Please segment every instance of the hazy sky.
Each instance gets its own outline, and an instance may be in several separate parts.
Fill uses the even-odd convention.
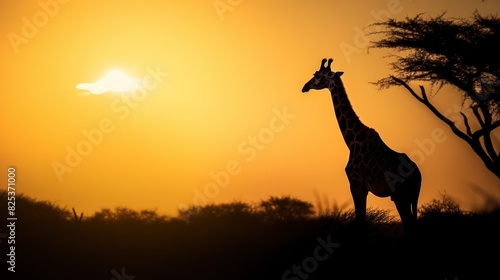
[[[334,71],[344,71],[343,80],[354,109],[365,124],[376,129],[393,149],[407,153],[418,162],[423,174],[420,205],[447,192],[468,208],[482,201],[473,185],[496,197],[500,197],[500,182],[483,165],[470,148],[403,89],[395,88],[380,91],[371,83],[390,74],[386,50],[367,50],[368,39],[363,32],[365,25],[392,17],[400,19],[422,13],[434,16],[446,11],[449,17],[469,17],[476,8],[482,14],[498,13],[500,1],[413,1],[409,0],[345,1],[247,1],[243,0],[137,1],[56,0],[24,1],[9,0],[0,2],[0,28],[1,76],[0,115],[2,119],[0,166],[7,182],[7,167],[17,167],[17,192],[89,213],[104,207],[124,206],[136,209],[147,208],[174,215],[180,206],[206,202],[215,203],[237,200],[253,202],[275,195],[291,195],[315,203],[314,192],[352,208],[352,202],[344,169],[349,155],[335,118],[329,92],[325,90],[301,94],[301,88],[318,68],[323,57],[332,57]],[[115,68],[138,80],[142,90],[130,94],[108,93],[94,95],[76,88],[76,84],[97,81]],[[447,116],[457,116],[460,100],[454,91],[445,89],[432,99]],[[369,194],[368,205],[395,210],[389,198],[381,199]]]

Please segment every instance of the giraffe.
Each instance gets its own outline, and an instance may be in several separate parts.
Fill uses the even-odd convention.
[[[348,97],[341,79],[343,72],[333,72],[331,68],[332,58],[328,59],[328,63],[325,67],[326,57],[321,62],[320,70],[314,73],[314,77],[304,85],[302,92],[306,93],[312,89],[319,90],[327,88],[331,94],[335,114],[344,140],[349,150],[349,158],[345,170],[349,183],[355,209],[355,219],[358,223],[365,224],[366,218],[367,196],[369,192],[380,198],[389,197],[394,202],[403,225],[403,233],[405,237],[413,233],[417,217],[417,206],[421,185],[422,176],[418,167],[406,154],[397,152],[387,146],[376,131],[362,123],[353,109]]]

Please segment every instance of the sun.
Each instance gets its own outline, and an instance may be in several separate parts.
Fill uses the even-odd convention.
[[[82,90],[86,90],[94,94],[101,94],[107,92],[128,92],[139,89],[139,85],[136,80],[132,78],[122,71],[117,69],[113,69],[105,74],[103,77],[96,82],[90,83],[81,83],[77,84],[77,88]]]

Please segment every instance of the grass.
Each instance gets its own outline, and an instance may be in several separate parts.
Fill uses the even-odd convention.
[[[418,239],[411,241],[402,240],[402,229],[398,220],[382,209],[368,209],[368,227],[364,232],[355,225],[353,210],[333,206],[315,210],[312,204],[290,197],[273,197],[253,205],[241,202],[195,206],[182,210],[177,217],[161,216],[153,210],[136,211],[126,208],[104,209],[91,215],[86,215],[60,207],[52,203],[18,195],[16,199],[16,273],[5,279],[63,279],[67,280],[88,279],[146,279],[376,279],[470,279],[500,279],[496,254],[500,249],[499,210],[465,212],[450,197],[444,196],[420,207]],[[7,247],[6,239],[0,239],[1,256],[6,257]],[[323,245],[328,242],[341,245],[329,251]],[[1,205],[6,205],[6,193],[0,193]],[[6,213],[2,211],[0,219],[6,221]],[[8,268],[4,260],[4,271]]]

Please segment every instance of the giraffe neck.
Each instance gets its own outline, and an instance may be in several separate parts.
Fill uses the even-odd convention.
[[[329,88],[331,95],[335,113],[337,120],[345,142],[348,147],[351,148],[356,140],[356,136],[361,130],[368,129],[359,119],[359,118],[353,109],[351,104],[346,93],[344,86],[339,77],[334,83],[332,82]]]

